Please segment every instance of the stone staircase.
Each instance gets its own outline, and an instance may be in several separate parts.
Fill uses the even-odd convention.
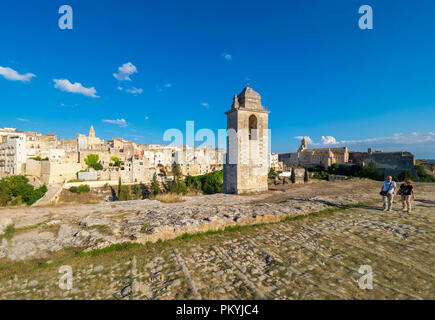
[[[58,200],[61,192],[62,192],[64,184],[52,184],[54,185],[50,185],[47,187],[48,189],[45,195],[40,199],[31,206],[42,206],[46,205],[55,204]]]

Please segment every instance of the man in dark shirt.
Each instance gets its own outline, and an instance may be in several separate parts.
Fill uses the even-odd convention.
[[[411,200],[415,200],[414,188],[413,187],[410,180],[409,179],[405,179],[403,184],[401,185],[398,193],[401,195],[403,208],[402,209],[403,211],[407,211],[409,214],[411,211]]]

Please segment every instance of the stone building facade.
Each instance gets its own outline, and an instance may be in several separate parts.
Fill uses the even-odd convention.
[[[74,139],[58,139],[55,133],[43,135],[36,132],[20,131],[13,128],[6,128],[0,129],[0,178],[10,175],[17,174],[25,175],[33,185],[50,184],[59,184],[76,179],[79,171],[93,171],[87,167],[84,159],[91,154],[97,154],[103,169],[97,172],[98,180],[111,181],[117,181],[120,177],[124,183],[149,183],[156,172],[162,180],[170,179],[173,163],[179,163],[184,175],[198,175],[222,169],[223,163],[222,154],[225,150],[208,147],[199,147],[156,145],[142,145],[120,138],[116,138],[106,141],[97,137],[92,125],[88,135],[78,134]],[[119,158],[122,164],[119,168],[113,165],[113,157]]]
[[[375,163],[378,169],[383,173],[385,177],[390,176],[396,176],[400,174],[405,171],[409,171],[414,175],[414,180],[418,181],[418,176],[414,166],[416,162],[414,155],[412,153],[399,151],[400,152],[391,152],[373,151],[369,148],[367,152],[351,152],[351,157],[352,163],[360,165],[367,165],[370,163]]]
[[[286,167],[298,167],[311,168],[320,166],[326,169],[333,164],[338,163],[347,163],[349,160],[349,153],[347,147],[321,148],[312,149],[308,149],[307,146],[306,140],[307,139],[303,138],[298,152],[292,153],[287,153],[279,154],[279,161],[283,162]]]
[[[26,138],[24,134],[18,134],[4,135],[0,136],[0,176],[13,175],[17,175],[22,174],[23,170],[23,165],[26,159]]]
[[[239,95],[235,95],[231,109],[226,112],[227,118],[227,149],[226,160],[224,166],[224,193],[233,193],[238,194],[258,192],[268,191],[268,181],[267,179],[269,167],[268,150],[269,137],[268,126],[268,118],[270,111],[266,110],[262,104],[261,100],[261,96],[250,87],[246,87]]]

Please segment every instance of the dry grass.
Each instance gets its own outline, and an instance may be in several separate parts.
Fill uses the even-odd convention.
[[[160,201],[164,203],[171,203],[184,202],[184,201],[181,195],[172,193],[164,193],[166,194],[161,194],[150,197],[151,200],[156,200]]]

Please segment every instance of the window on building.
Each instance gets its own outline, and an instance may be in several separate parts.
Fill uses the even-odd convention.
[[[257,119],[255,115],[251,115],[249,119],[249,140],[257,140]]]

